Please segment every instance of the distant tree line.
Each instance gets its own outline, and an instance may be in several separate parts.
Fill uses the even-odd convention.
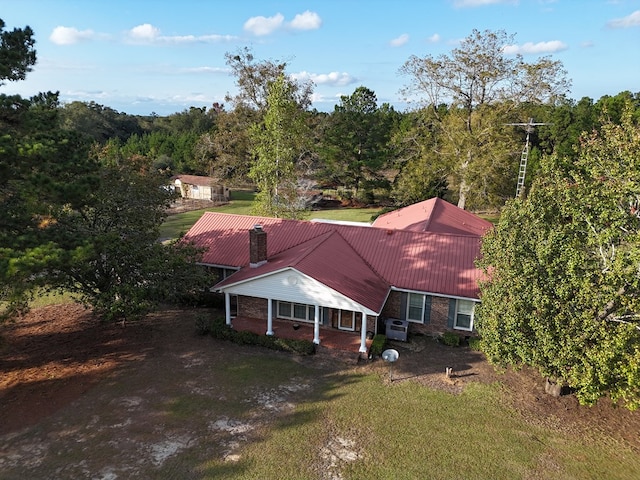
[[[523,92],[518,100],[513,95],[513,83],[524,82],[518,78],[508,80],[508,89],[499,83],[507,80],[500,78],[480,91],[497,91],[499,86],[507,92],[490,98],[476,91],[477,78],[469,78],[466,85],[448,85],[449,96],[418,97],[416,108],[405,112],[396,111],[390,104],[379,104],[375,92],[364,86],[357,87],[351,95],[342,96],[332,112],[321,112],[310,108],[311,85],[298,85],[285,75],[296,109],[289,109],[287,121],[295,119],[297,140],[286,161],[292,162],[290,192],[308,190],[310,185],[337,190],[348,200],[369,204],[402,206],[437,195],[472,210],[498,210],[515,194],[520,156],[525,143],[526,129],[509,124],[529,122],[545,123],[532,131],[526,182],[527,186],[539,174],[541,156],[555,153],[570,161],[577,158],[575,148],[582,133],[601,129],[604,120],[620,123],[625,104],[630,103],[635,117],[640,116],[640,93],[622,92],[595,100],[585,97],[577,101],[565,97],[566,80],[559,65],[546,60],[526,71],[539,69],[543,74],[554,78],[559,90],[549,89],[535,98],[531,92]],[[251,172],[259,160],[257,125],[264,129],[264,119],[270,113],[269,89],[286,71],[286,63],[256,60],[248,48],[226,56],[236,78],[239,93],[226,99],[226,105],[216,104],[209,107],[194,107],[164,117],[129,115],[95,103],[73,102],[58,107],[61,128],[75,132],[93,144],[93,150],[100,159],[145,159],[152,169],[165,175],[188,174],[212,176],[229,185],[257,184]],[[442,71],[442,59],[412,57],[401,70],[411,80],[404,93],[410,95],[426,91],[428,82],[445,83],[439,78],[423,79],[425,64],[437,72]],[[476,33],[467,41],[483,46],[494,33]],[[470,62],[469,58],[460,58],[462,47],[450,59],[447,69]],[[457,100],[443,101],[457,92],[466,92]]]

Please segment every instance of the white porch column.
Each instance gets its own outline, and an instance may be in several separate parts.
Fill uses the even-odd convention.
[[[314,336],[313,343],[317,345],[321,344],[320,343],[320,308],[318,304],[315,305],[314,322]]]
[[[227,292],[224,293],[225,303],[225,315],[226,325],[231,326],[231,309],[230,294]]]
[[[366,345],[367,323],[367,314],[364,312],[362,312],[361,333],[361,342],[359,350],[360,353],[366,353],[367,351]]]
[[[273,324],[272,299],[268,298],[268,311],[267,326],[267,330],[266,335],[272,335],[274,334],[273,329]]]

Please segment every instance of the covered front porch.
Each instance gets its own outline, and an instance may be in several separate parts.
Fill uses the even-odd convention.
[[[319,330],[320,345],[327,348],[342,351],[360,353],[361,341],[361,337],[360,332],[350,332],[339,330],[329,327],[321,326]],[[309,323],[278,319],[272,319],[272,330],[274,335],[280,338],[313,341],[314,337],[314,325]],[[232,319],[232,328],[237,331],[250,331],[257,334],[265,335],[267,325],[265,319],[252,318],[244,316],[240,316]],[[366,350],[368,351],[372,340],[367,338],[366,341]],[[294,330],[294,324],[299,326]]]

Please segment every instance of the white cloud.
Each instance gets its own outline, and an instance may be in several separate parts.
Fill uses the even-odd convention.
[[[295,16],[292,21],[286,23],[283,15],[279,13],[270,17],[258,16],[249,18],[244,25],[244,30],[257,36],[263,36],[271,34],[279,30],[285,29],[297,31],[310,30],[314,30],[319,29],[322,24],[322,18],[316,13],[308,10],[303,13]]]
[[[428,37],[427,41],[430,43],[437,43],[441,40],[441,36],[437,33],[436,33],[429,37]]]
[[[331,72],[327,74],[317,74],[304,71],[290,75],[295,79],[301,81],[311,80],[318,85],[324,85],[343,86],[351,84],[357,81],[354,77],[345,72]]]
[[[522,45],[508,45],[503,48],[504,53],[509,55],[522,54],[539,54],[552,53],[562,51],[568,48],[566,44],[557,40],[552,41],[534,43],[528,42]]]
[[[230,74],[230,69],[222,67],[212,67],[205,66],[201,67],[189,67],[183,68],[176,70],[176,73],[185,74],[189,74],[193,73],[198,74]]]
[[[281,28],[284,22],[284,18],[282,14],[279,13],[271,17],[258,16],[249,18],[244,25],[243,29],[257,36],[262,36],[270,34]]]
[[[81,31],[73,27],[56,26],[52,32],[49,38],[52,42],[58,45],[70,45],[75,44],[81,41],[89,40],[94,37],[94,32],[91,30],[83,30]]]
[[[296,15],[289,25],[291,29],[296,30],[314,30],[319,29],[322,24],[322,20],[318,14],[314,12],[308,10],[303,13]]]
[[[148,75],[152,75],[156,76],[160,75],[164,76],[187,75],[221,75],[228,76],[231,72],[228,67],[203,66],[185,67],[179,67],[174,64],[164,63],[160,64],[140,65],[134,70],[136,74]]]
[[[160,36],[160,30],[152,25],[147,23],[145,23],[132,28],[129,32],[129,37],[134,40],[151,43]]]
[[[636,27],[640,26],[640,10],[636,10],[629,15],[625,17],[612,20],[606,23],[609,28],[627,28]]]
[[[519,3],[519,0],[454,0],[453,3],[456,8],[478,7],[482,6],[500,4],[506,4],[515,5]]]
[[[109,98],[110,94],[103,90],[68,90],[63,92],[60,94],[70,101],[90,101],[92,100]]]
[[[205,43],[218,43],[231,41],[236,39],[237,37],[226,35],[211,34],[198,36],[192,35],[182,35],[168,36],[162,35],[159,28],[147,23],[133,27],[127,32],[126,36],[128,40],[133,43],[146,44],[173,44],[178,45],[182,44]]]
[[[407,34],[403,34],[398,37],[393,39],[389,42],[392,47],[399,47],[406,44],[409,40],[409,35]]]

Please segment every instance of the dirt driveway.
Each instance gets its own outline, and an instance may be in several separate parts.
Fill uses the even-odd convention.
[[[251,373],[238,371],[239,384],[223,391],[216,382],[216,365],[242,363],[242,359],[258,356],[282,369],[292,364],[288,355],[229,344],[193,334],[196,311],[164,311],[140,322],[126,325],[102,325],[79,305],[43,307],[30,313],[23,321],[0,329],[0,478],[92,478],[99,479],[134,478],[157,467],[172,473],[174,455],[180,452],[232,460],[244,442],[279,414],[293,409],[297,399],[314,386],[291,371],[290,382],[267,387],[259,391],[244,391],[241,379]],[[539,377],[528,370],[497,375],[478,352],[442,346],[425,337],[407,344],[394,344],[402,356],[393,372],[393,382],[412,381],[457,394],[469,382],[501,382],[508,394],[504,396],[532,422],[578,432],[595,429],[640,450],[640,416],[603,402],[594,408],[579,407],[574,397],[553,398],[545,395]],[[312,357],[295,357],[298,368],[328,373],[340,368],[387,374],[388,366],[381,361],[357,363],[355,358],[324,351]],[[219,405],[232,412],[237,399],[250,405],[249,413],[241,417],[216,415]],[[173,478],[189,478],[177,463]],[[448,380],[443,373],[448,366],[454,368],[454,377]]]

